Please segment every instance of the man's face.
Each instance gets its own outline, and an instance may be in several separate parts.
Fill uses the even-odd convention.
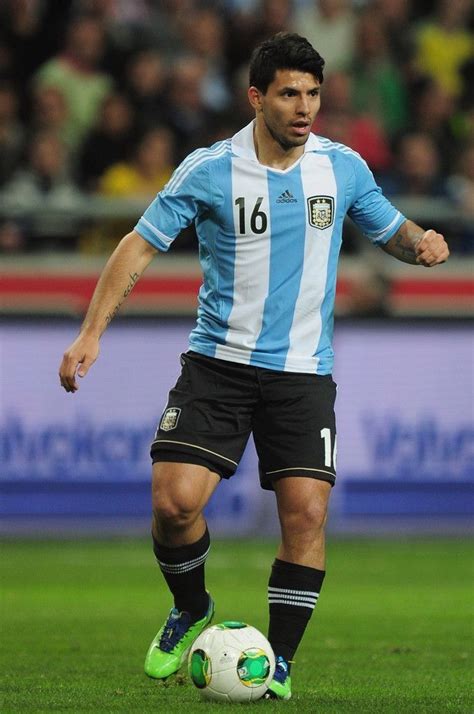
[[[261,116],[265,126],[271,136],[285,151],[305,144],[309,136],[311,128],[320,107],[320,83],[312,74],[293,70],[277,70],[274,79],[264,95],[254,87],[249,88],[249,97],[252,105]]]

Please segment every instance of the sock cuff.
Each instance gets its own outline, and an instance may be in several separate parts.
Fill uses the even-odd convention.
[[[207,527],[202,537],[194,543],[181,546],[173,547],[165,546],[161,544],[153,536],[153,550],[156,558],[160,566],[184,564],[189,563],[198,559],[204,561],[210,549],[210,535]]]
[[[282,560],[276,558],[273,563],[271,573],[270,582],[275,584],[280,582],[285,583],[287,587],[293,584],[307,587],[314,590],[319,593],[323,583],[326,571]]]

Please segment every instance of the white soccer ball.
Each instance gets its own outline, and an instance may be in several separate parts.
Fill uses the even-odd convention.
[[[275,657],[270,644],[264,635],[254,627],[241,622],[227,621],[210,627],[203,631],[193,644],[188,657],[188,671],[192,681],[205,699],[230,702],[247,702],[254,701],[262,697],[266,691],[275,671]]]

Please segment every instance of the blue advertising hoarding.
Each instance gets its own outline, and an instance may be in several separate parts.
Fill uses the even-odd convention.
[[[101,355],[74,396],[60,389],[57,371],[61,356],[77,330],[75,323],[6,321],[0,325],[1,357],[0,434],[0,514],[5,522],[28,518],[106,518],[149,517],[150,469],[149,446],[167,399],[167,393],[179,374],[179,353],[186,350],[191,321],[117,321],[103,337]],[[390,518],[396,516],[466,519],[472,508],[474,426],[473,421],[473,339],[464,324],[340,323],[335,330],[338,441],[337,482],[332,498],[334,521],[341,524],[354,518]],[[209,522],[215,533],[250,533],[276,530],[273,496],[259,488],[255,451],[250,443],[235,477],[219,486],[207,510]]]

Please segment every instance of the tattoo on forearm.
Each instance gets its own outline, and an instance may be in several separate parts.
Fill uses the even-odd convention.
[[[135,272],[134,274],[130,273],[129,276],[130,279],[123,293],[121,298],[113,310],[107,313],[106,318],[105,317],[107,326],[115,317],[124,301],[132,290],[135,284],[139,278],[139,274]]]
[[[405,242],[407,237],[402,234],[404,233],[397,233],[395,237],[395,244],[397,248],[405,257],[409,258],[414,256],[414,252],[412,246],[407,246]]]
[[[395,245],[399,258],[408,262],[416,262],[416,254],[414,248],[414,246],[406,244],[406,236],[403,232],[398,232],[395,237]]]

